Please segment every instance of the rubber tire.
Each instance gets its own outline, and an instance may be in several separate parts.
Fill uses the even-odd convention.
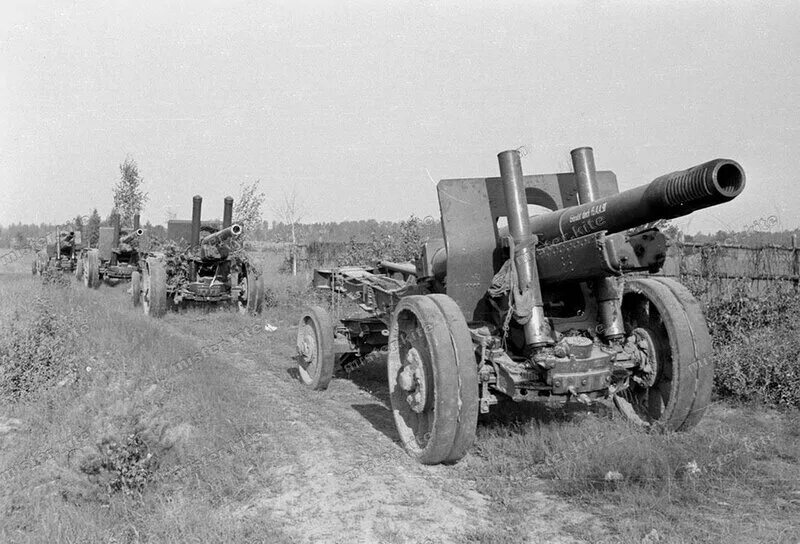
[[[74,274],[77,280],[77,281],[82,282],[83,280],[83,273],[84,265],[83,260],[80,256],[76,262]]]
[[[459,375],[456,362],[457,356],[446,319],[433,299],[423,295],[415,295],[402,298],[393,313],[389,333],[387,368],[391,405],[396,427],[406,451],[419,462],[425,464],[435,464],[447,462],[453,449],[458,428],[459,404]],[[424,411],[421,416],[411,408],[407,400],[408,393],[399,386],[398,379],[403,367],[403,360],[410,351],[407,346],[412,346],[419,355],[423,367],[427,392]],[[411,341],[405,341],[402,347],[399,341],[400,331],[412,316],[416,323],[412,331],[403,333],[407,337],[412,336]]]
[[[248,266],[246,270],[247,292],[247,299],[245,304],[241,304],[241,300],[237,301],[238,307],[240,313],[254,316],[258,315],[262,312],[264,299],[264,290],[263,275],[259,274],[254,268]]]
[[[663,282],[664,278],[639,278],[626,281],[623,294],[622,309],[627,335],[635,328],[640,327],[648,330],[658,352],[659,366],[655,384],[647,390],[648,396],[654,387],[661,393],[663,409],[659,414],[651,410],[643,411],[634,406],[640,416],[647,421],[659,423],[670,430],[686,430],[696,424],[710,401],[710,394],[713,381],[713,363],[710,358],[711,342],[706,323],[698,304],[688,292],[675,287],[674,282]]]
[[[85,269],[83,278],[84,284],[87,288],[91,288],[98,289],[100,284],[99,275],[99,264],[100,266],[99,250],[95,249],[91,249],[87,252],[86,261],[84,264]]]
[[[680,301],[686,314],[686,322],[690,324],[690,331],[693,336],[693,344],[695,348],[696,388],[694,398],[688,416],[684,422],[677,430],[686,431],[694,427],[702,418],[711,400],[715,371],[712,340],[701,304],[686,287],[673,279],[664,277],[653,277],[653,279],[667,286]]]
[[[459,403],[458,422],[453,446],[444,462],[454,463],[461,459],[475,442],[479,410],[479,387],[477,363],[471,335],[462,311],[451,297],[443,294],[431,294],[427,296],[435,302],[447,322],[451,341],[455,352],[459,386],[458,387]]]
[[[131,275],[131,295],[132,303],[134,307],[138,307],[141,303],[141,283],[142,285],[141,273],[138,271],[133,271]]]
[[[166,313],[167,304],[166,270],[163,262],[156,258],[151,257],[146,260],[145,278],[143,276],[142,289],[143,293],[142,298],[142,304],[145,315],[156,318],[161,317]]]
[[[298,362],[298,371],[302,382],[315,390],[326,390],[333,376],[335,363],[334,344],[334,330],[330,316],[326,310],[318,306],[310,306],[305,309],[299,322],[297,336]],[[313,338],[314,344],[313,354],[314,360],[310,373],[308,367],[303,365],[302,361],[307,360],[302,353],[302,345]]]

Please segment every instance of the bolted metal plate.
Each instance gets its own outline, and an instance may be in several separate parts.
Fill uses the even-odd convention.
[[[536,256],[540,279],[544,283],[557,283],[571,281],[585,280],[594,277],[601,277],[619,274],[613,245],[603,231],[537,249]]]

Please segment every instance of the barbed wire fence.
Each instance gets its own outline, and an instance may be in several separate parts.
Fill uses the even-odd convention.
[[[751,246],[731,243],[708,243],[686,242],[680,239],[674,240],[669,250],[664,268],[659,274],[678,279],[685,284],[699,297],[706,300],[727,299],[744,295],[756,297],[775,292],[796,293],[800,287],[800,249],[795,235],[790,246],[776,245]]]

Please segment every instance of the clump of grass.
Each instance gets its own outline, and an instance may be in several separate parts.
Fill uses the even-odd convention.
[[[265,286],[264,291],[264,308],[273,308],[279,305],[278,293],[270,286]]]
[[[797,412],[789,414],[713,406],[695,431],[682,433],[648,431],[617,418],[609,418],[604,410],[589,411],[585,408],[529,407],[521,406],[504,417],[504,422],[491,421],[479,427],[479,438],[473,451],[477,458],[468,461],[470,478],[478,480],[480,489],[500,505],[507,514],[525,517],[525,506],[514,499],[526,485],[543,480],[549,491],[599,511],[621,542],[638,542],[654,528],[669,541],[704,541],[712,535],[762,534],[775,536],[784,529],[791,512],[800,512],[800,425]],[[587,537],[578,526],[576,534]],[[751,519],[756,508],[758,521]]]
[[[71,276],[57,269],[48,266],[42,273],[42,283],[46,285],[63,288],[69,287],[71,283]]]

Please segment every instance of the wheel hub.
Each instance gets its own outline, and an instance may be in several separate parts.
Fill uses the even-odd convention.
[[[306,326],[303,334],[298,342],[298,352],[305,361],[309,363],[313,362],[316,356],[317,347],[314,332],[307,326]]]
[[[427,388],[423,363],[419,353],[416,348],[410,348],[407,352],[401,369],[398,376],[398,386],[404,391],[408,393],[406,400],[410,407],[414,412],[421,413],[425,410],[427,393]]]

